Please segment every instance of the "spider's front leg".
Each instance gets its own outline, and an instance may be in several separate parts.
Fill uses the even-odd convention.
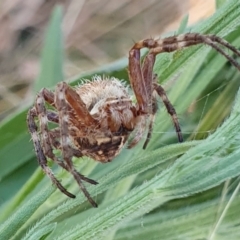
[[[71,173],[72,173],[72,166],[70,167],[64,162],[60,160],[54,155],[52,145],[57,149],[61,149],[62,148],[61,143],[56,139],[60,139],[61,136],[60,129],[56,129],[49,131],[46,125],[41,123],[40,127],[43,134],[43,135],[47,136],[48,141],[44,141],[43,145],[45,145],[43,149],[46,156],[51,159],[66,170],[67,171]],[[50,91],[44,88],[40,91],[39,95],[42,99],[44,101],[51,105],[55,108],[57,108],[56,106],[53,92]],[[58,114],[54,112],[46,111],[44,104],[39,105],[41,106],[36,106],[43,115],[46,116],[49,121],[52,122],[59,124],[59,116]],[[77,173],[76,174],[83,180],[89,183],[94,185],[99,184],[94,180],[90,179],[79,173],[74,169]],[[78,158],[83,156],[81,152],[78,150],[70,146],[68,146],[68,147],[72,154],[72,156],[78,157]],[[74,116],[72,112],[71,112],[68,107],[69,116],[74,120]],[[77,125],[78,121],[73,122]],[[45,118],[45,121],[41,120],[44,122],[48,121]],[[51,144],[49,144],[49,140],[51,140]]]
[[[45,173],[45,174],[49,176],[49,177],[55,186],[56,185],[58,189],[66,195],[71,198],[75,198],[75,195],[72,194],[65,189],[62,185],[55,177],[50,168],[49,168],[47,164],[47,160],[45,156],[44,151],[42,148],[41,144],[37,131],[37,126],[34,119],[38,116],[37,115],[35,107],[34,107],[28,111],[27,120],[29,130],[32,137],[33,142],[35,150],[39,164]]]
[[[142,148],[145,149],[150,139],[152,130],[153,123],[157,109],[157,102],[154,93],[157,93],[161,98],[166,108],[172,119],[178,138],[179,142],[183,141],[182,135],[176,112],[173,106],[169,100],[164,90],[161,86],[157,84],[157,76],[153,74],[153,67],[155,62],[156,54],[155,52],[150,51],[146,56],[143,63],[143,65],[141,68],[140,55],[140,49],[147,46],[147,47],[155,49],[158,43],[158,42],[152,39],[148,39],[139,42],[135,44],[129,53],[129,75],[130,81],[136,97],[138,104],[138,112],[139,116],[143,116],[143,120],[150,118],[150,121],[148,125],[148,131],[147,138]],[[130,147],[136,145],[141,138],[145,129],[145,124],[144,128],[140,128],[140,134],[136,135],[136,136],[130,144]]]
[[[74,166],[72,160],[73,155],[74,157],[74,152],[72,148],[69,144],[69,138],[70,134],[69,129],[69,114],[69,105],[75,114],[75,118],[79,118],[79,121],[83,121],[86,124],[92,124],[96,126],[96,121],[92,117],[86,108],[85,104],[82,101],[76,92],[65,83],[61,82],[56,86],[55,103],[56,107],[59,113],[60,137],[61,142],[62,154],[63,158],[66,163],[68,170],[73,176],[77,182],[82,191],[92,205],[93,207],[97,207],[97,203],[92,199],[89,193],[86,189],[82,181],[86,181],[92,184],[97,184],[97,182],[91,179],[89,179],[78,173]]]
[[[135,130],[135,136],[128,145],[128,149],[134,147],[142,138],[145,131],[147,125],[147,121],[150,115],[152,115],[153,109],[153,105],[156,103],[152,96],[152,75],[151,68],[146,68],[146,67],[142,69],[140,61],[141,61],[140,49],[136,49],[133,47],[129,53],[129,67],[128,71],[129,79],[137,101],[137,116],[136,121],[137,119]],[[146,142],[144,144],[143,148],[145,149],[149,140],[148,140],[151,135],[149,131]],[[150,63],[154,64],[155,59],[151,59]],[[149,124],[149,130],[152,129],[152,123]],[[151,116],[152,122],[155,117]]]
[[[177,117],[176,112],[172,105],[168,99],[166,94],[164,90],[161,86],[156,83],[152,83],[153,77],[153,66],[155,62],[156,55],[165,52],[173,52],[180,49],[195,45],[201,44],[205,44],[211,47],[217,51],[221,54],[233,64],[240,71],[240,64],[224,50],[220,47],[223,47],[231,51],[235,54],[240,57],[240,51],[223,39],[217,36],[213,35],[207,35],[196,33],[187,33],[179,35],[157,40],[151,39],[146,39],[135,43],[129,53],[129,76],[131,84],[137,99],[139,110],[139,115],[147,114],[154,114],[151,105],[151,98],[153,91],[156,91],[161,98],[168,112],[171,116],[178,136],[179,142],[183,141],[180,127],[178,121]],[[150,48],[149,52],[145,57],[142,69],[140,63],[140,48]],[[151,131],[151,121],[148,129]],[[147,140],[144,145],[145,147],[148,140]]]
[[[36,98],[35,105],[32,109],[30,109],[27,117],[28,127],[33,139],[34,146],[38,161],[44,172],[49,176],[52,181],[60,190],[62,192],[69,197],[74,198],[76,196],[67,191],[55,177],[51,170],[47,165],[47,158],[52,160],[67,171],[73,173],[65,162],[58,159],[53,152],[53,147],[57,149],[61,149],[61,144],[58,139],[60,139],[60,130],[57,128],[50,130],[48,128],[48,121],[53,122],[59,124],[59,117],[57,113],[48,111],[45,106],[45,101],[51,105],[56,108],[54,100],[54,94],[46,89],[42,89],[39,93]],[[85,181],[95,185],[97,184],[97,182],[84,176],[79,173],[74,169],[78,177]],[[82,157],[81,152],[69,146],[70,151],[71,151],[73,156]],[[39,119],[40,134],[38,134],[38,128],[35,122],[35,117]],[[91,202],[94,207],[96,204]]]
[[[235,54],[240,57],[240,51],[233,46],[225,40],[215,35],[208,35],[197,33],[187,33],[174,36],[163,38],[164,39],[155,40],[151,38],[140,41],[134,44],[130,52],[137,52],[143,48],[150,48],[149,54],[153,54],[154,60],[156,55],[165,52],[171,52],[192,46],[200,44],[205,44],[211,47],[217,51],[227,59],[240,71],[240,65],[234,58],[229,55],[227,51],[224,50],[220,47],[223,47],[231,51]]]

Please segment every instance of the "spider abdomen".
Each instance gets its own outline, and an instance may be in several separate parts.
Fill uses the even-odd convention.
[[[97,110],[97,109],[109,99],[130,99],[130,97],[128,93],[128,90],[123,81],[121,81],[118,79],[113,77],[111,78],[104,78],[104,79],[99,76],[97,76],[93,77],[92,81],[87,81],[83,84],[77,87],[76,91],[82,100],[86,105],[87,108],[91,114],[92,116]]]
[[[128,90],[124,83],[115,78],[106,79],[96,76],[92,82],[88,82],[76,88],[76,91],[83,101],[92,117],[97,121],[98,125],[94,126],[83,126],[78,138],[74,137],[74,144],[83,154],[92,158],[97,161],[104,162],[108,162],[118,155],[119,153],[135,126],[136,116],[136,111],[128,92]],[[81,134],[84,132],[89,134]]]

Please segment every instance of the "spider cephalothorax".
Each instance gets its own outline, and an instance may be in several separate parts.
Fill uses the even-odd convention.
[[[81,85],[74,88],[63,82],[58,84],[53,92],[43,88],[36,96],[35,105],[29,110],[27,119],[28,123],[28,127],[32,137],[39,164],[52,181],[63,193],[72,198],[76,197],[66,190],[62,185],[55,177],[47,164],[47,158],[51,159],[63,168],[72,174],[86,197],[95,208],[97,205],[88,192],[83,184],[83,180],[92,184],[97,184],[97,182],[82,175],[75,168],[72,161],[72,157],[78,157],[87,156],[99,162],[110,162],[113,158],[117,156],[128,139],[131,133],[132,137],[127,146],[132,149],[142,138],[147,131],[147,137],[143,146],[145,149],[151,136],[152,127],[157,108],[156,96],[160,96],[166,108],[172,119],[178,138],[179,142],[183,141],[181,131],[175,110],[168,99],[164,90],[157,82],[157,76],[152,73],[156,55],[165,52],[172,52],[182,48],[203,43],[208,45],[215,49],[229,60],[236,68],[240,70],[240,65],[219,46],[223,46],[240,56],[240,52],[226,41],[214,35],[203,35],[196,33],[189,33],[158,40],[150,39],[146,39],[135,43],[129,53],[129,79],[136,98],[136,103],[133,102],[124,83],[116,78],[103,78],[95,76],[92,81],[86,81]],[[143,64],[141,64],[140,49],[145,47],[151,49],[144,59]],[[60,160],[53,152],[54,149],[59,149],[62,153],[62,157]],[[59,127],[49,129],[48,122],[55,122]],[[38,119],[39,123],[35,123],[35,118]]]

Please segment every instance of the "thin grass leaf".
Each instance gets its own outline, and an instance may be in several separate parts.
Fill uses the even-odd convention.
[[[54,189],[53,187],[49,187],[44,191],[39,193],[29,200],[24,204],[13,214],[2,224],[0,226],[0,235],[2,239],[9,239],[13,237],[14,235],[19,229],[30,217],[42,203],[46,201],[47,198],[53,193]]]
[[[122,229],[118,231],[115,238],[116,240],[135,239],[139,239],[143,240],[149,238],[150,235],[152,239],[159,239],[159,236],[164,239],[195,239],[196,237],[204,239],[209,235],[209,227],[213,226],[216,220],[216,213],[218,209],[219,199],[217,198],[201,204],[195,204],[191,206],[186,206],[173,210],[163,210],[161,214],[157,213],[145,216],[129,223],[124,225]],[[240,198],[236,197],[231,205],[229,210],[221,225],[219,232],[214,239],[226,239],[227,236],[234,240],[239,238],[239,234],[234,230],[234,226],[230,223],[239,223],[240,219],[239,218],[240,208],[239,210]],[[226,205],[229,199],[228,195],[222,204]],[[232,234],[233,231],[236,234]]]
[[[30,240],[43,239],[52,232],[55,228],[57,224],[58,223],[53,223],[51,224],[50,224],[42,228],[41,231],[35,233],[29,238],[27,239]],[[24,240],[23,238],[22,240]]]
[[[188,14],[184,16],[181,22],[178,30],[177,33],[178,34],[184,33],[184,32],[187,27],[189,16]]]
[[[0,217],[0,222],[6,219],[9,215],[13,214],[16,210],[26,198],[30,192],[32,192],[36,185],[42,180],[44,176],[40,168],[35,171],[35,172],[28,180],[25,184],[23,188],[19,191],[11,201],[2,209]]]
[[[41,58],[41,70],[38,78],[35,84],[35,92],[37,92],[43,87],[47,88],[55,86],[59,82],[64,80],[63,67],[63,38],[61,29],[62,15],[62,8],[59,6],[54,9],[47,32]]]
[[[215,4],[217,9],[221,7],[228,1],[230,0],[215,0]]]

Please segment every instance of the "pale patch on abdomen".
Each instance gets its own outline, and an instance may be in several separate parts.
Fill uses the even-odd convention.
[[[95,160],[103,163],[112,161],[119,153],[123,147],[128,137],[128,135],[121,135],[123,136],[119,136],[100,138],[96,139],[96,143],[94,144],[90,144],[88,140],[89,139],[78,139],[77,144],[84,155],[90,157]]]

